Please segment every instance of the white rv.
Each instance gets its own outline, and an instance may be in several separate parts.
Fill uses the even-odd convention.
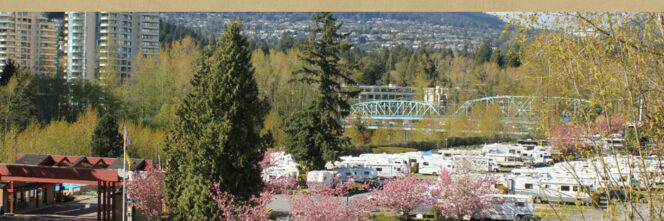
[[[594,185],[586,180],[580,180],[545,177],[547,178],[542,178],[523,176],[519,176],[513,180],[512,188],[515,193],[518,194],[533,196],[536,202],[546,202],[569,203],[583,202],[587,203],[591,202],[590,195],[594,190]]]
[[[494,144],[488,144],[484,145],[482,149],[482,153],[487,154],[512,154],[521,155],[522,153],[523,148],[521,146],[510,144],[492,143]]]
[[[443,168],[449,171],[456,171],[456,166],[454,160],[444,158],[443,155],[435,154],[430,156],[423,156],[418,165],[418,173],[422,174],[435,175],[439,175]]]
[[[326,186],[331,187],[335,185],[337,181],[335,178],[339,174],[335,171],[320,170],[318,171],[309,171],[307,174],[307,185],[309,186],[322,185]]]
[[[454,161],[458,170],[466,171],[483,172],[500,172],[500,166],[496,164],[495,159],[490,157],[472,156],[467,156],[461,155],[453,158]]]
[[[493,197],[495,201],[488,210],[489,211],[488,215],[481,217],[477,217],[477,219],[502,220],[516,220],[520,218],[531,217],[534,215],[534,204],[532,196],[524,195],[514,195],[498,194],[494,194],[490,196]]]
[[[270,167],[262,169],[262,177],[265,182],[278,178],[285,177],[297,177],[299,174],[299,170],[297,167],[298,164],[293,160],[290,154],[286,154],[283,152],[271,152],[272,165]]]
[[[346,156],[339,159],[343,159],[342,163],[346,163],[366,168],[372,168],[376,170],[378,176],[383,177],[397,177],[404,176],[409,174],[410,170],[407,157],[391,154],[362,154],[361,156],[355,157]]]
[[[335,168],[334,171],[341,176],[340,177],[340,181],[345,182],[349,180],[351,180],[359,182],[363,182],[368,179],[374,179],[378,177],[378,173],[376,169],[374,168],[367,168],[358,167],[354,168]]]
[[[525,164],[522,158],[523,157],[518,154],[488,154],[485,156],[495,160],[496,164],[502,167],[520,167],[525,165]]]

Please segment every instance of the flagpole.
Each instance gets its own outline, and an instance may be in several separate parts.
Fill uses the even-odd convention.
[[[124,126],[123,147],[123,188],[122,195],[123,199],[122,210],[122,221],[126,221],[126,190],[127,192],[126,179],[127,174],[126,167],[126,148],[127,134],[126,125]]]

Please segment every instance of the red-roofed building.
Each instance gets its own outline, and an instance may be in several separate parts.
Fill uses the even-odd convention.
[[[122,158],[116,158],[31,154],[18,154],[16,163],[0,163],[0,205],[5,213],[13,213],[18,210],[37,208],[47,205],[58,203],[63,201],[62,188],[63,183],[73,184],[94,185],[98,187],[98,220],[113,220],[120,219],[121,203],[121,194],[123,182],[122,175],[123,162]],[[142,170],[147,166],[152,164],[151,160],[133,159],[132,165],[127,166],[133,170]],[[56,192],[56,185],[60,185],[59,191]]]

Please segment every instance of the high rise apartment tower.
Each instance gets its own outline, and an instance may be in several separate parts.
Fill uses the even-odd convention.
[[[42,74],[51,75],[55,74],[56,68],[56,60],[57,24],[50,21],[40,13],[36,12],[0,12],[0,71],[9,59],[14,60],[18,66],[29,68],[34,74]]]
[[[112,65],[121,78],[130,78],[132,71],[132,63],[139,51],[146,56],[157,56],[159,48],[159,18],[158,13],[130,12],[66,12],[65,17],[65,39],[64,50],[67,55],[66,66],[67,79],[98,79],[106,66]],[[115,65],[111,64],[114,60]]]

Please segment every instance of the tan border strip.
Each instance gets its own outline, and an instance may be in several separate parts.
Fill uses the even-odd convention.
[[[0,11],[292,11],[296,12],[321,11],[402,11],[407,12],[424,11],[664,11],[664,1],[660,0],[238,0],[89,0],[0,0]]]

